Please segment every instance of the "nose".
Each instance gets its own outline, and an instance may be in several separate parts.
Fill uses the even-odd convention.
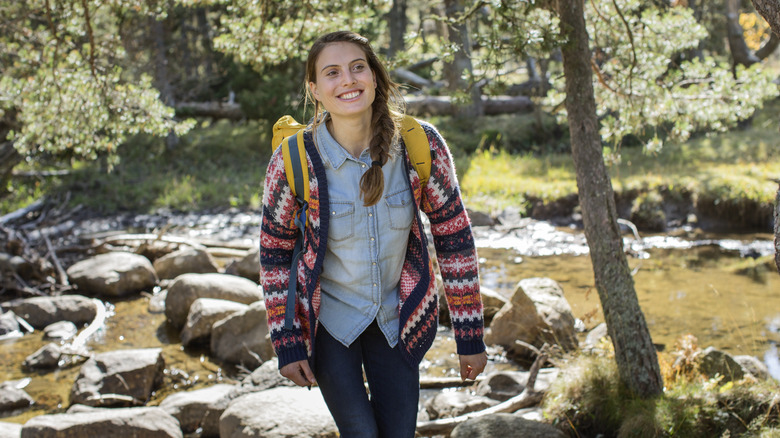
[[[348,72],[344,77],[344,85],[350,85],[354,84],[358,81],[357,80],[355,76],[352,72]]]

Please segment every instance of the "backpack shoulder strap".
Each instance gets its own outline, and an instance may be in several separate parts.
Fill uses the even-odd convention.
[[[411,161],[420,178],[420,184],[424,187],[430,177],[431,165],[432,160],[430,147],[426,133],[418,121],[412,116],[405,115],[402,122],[401,129],[401,134],[408,151]]]
[[[303,136],[303,128],[295,134],[283,140],[281,144],[284,161],[285,171],[288,180],[291,184],[291,188],[295,197],[301,204],[309,202],[309,189],[308,166],[306,162],[305,146]]]

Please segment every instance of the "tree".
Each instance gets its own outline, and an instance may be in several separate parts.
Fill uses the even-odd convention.
[[[778,36],[780,36],[780,1],[776,0],[752,0],[753,5],[757,11],[769,24],[774,33]]]
[[[448,23],[447,34],[451,50],[443,70],[448,83],[448,87],[451,93],[466,93],[469,97],[469,104],[461,107],[455,116],[463,118],[483,115],[483,110],[480,90],[473,78],[473,67],[471,59],[471,42],[469,20],[469,14],[464,14],[464,0],[444,0],[446,19]]]
[[[557,9],[560,20],[561,33],[567,39],[562,48],[566,90],[566,105],[580,202],[587,241],[594,270],[596,284],[610,336],[614,345],[619,374],[628,387],[641,397],[651,397],[662,393],[663,384],[656,354],[643,314],[639,306],[633,282],[623,248],[618,224],[613,189],[604,163],[592,79],[591,56],[582,0],[558,0]]]

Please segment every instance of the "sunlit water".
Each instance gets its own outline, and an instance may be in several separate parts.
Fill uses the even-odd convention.
[[[712,345],[734,354],[752,354],[765,361],[776,378],[780,378],[780,367],[777,360],[777,345],[780,341],[780,276],[766,263],[757,263],[753,258],[770,254],[773,249],[769,234],[742,236],[704,236],[682,231],[676,236],[651,236],[636,240],[627,234],[625,245],[630,254],[629,265],[633,270],[637,294],[654,342],[670,350],[681,335],[690,333],[696,336],[701,347]],[[549,277],[561,285],[576,317],[589,329],[604,321],[582,232],[556,228],[546,223],[524,220],[518,226],[501,230],[475,228],[480,258],[482,284],[510,297],[520,279],[535,277]],[[178,333],[166,325],[164,313],[149,311],[148,295],[110,303],[111,314],[105,326],[88,344],[93,351],[155,347],[162,348],[166,364],[165,382],[148,403],[154,406],[172,392],[203,387],[218,382],[231,383],[241,378],[243,370],[212,361],[206,349],[183,349],[179,344]],[[23,422],[35,415],[64,411],[69,405],[69,393],[79,367],[49,372],[26,373],[21,366],[23,359],[45,344],[39,331],[19,339],[0,343],[0,382],[31,378],[25,389],[37,402],[31,409],[8,416],[2,421]],[[240,213],[232,216],[218,215],[204,219],[200,214],[177,225],[185,236],[256,245],[257,216]],[[448,330],[443,330],[421,366],[423,376],[457,376],[457,359],[454,342]],[[119,223],[94,223],[91,232],[122,229]],[[489,364],[489,370],[514,367],[511,363],[498,361]],[[152,222],[169,223],[172,219],[151,217]],[[156,227],[146,224],[144,229],[152,230]]]

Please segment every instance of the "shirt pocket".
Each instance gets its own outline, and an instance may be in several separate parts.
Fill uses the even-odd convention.
[[[412,220],[414,215],[413,200],[412,194],[410,189],[407,188],[402,190],[385,196],[385,202],[388,213],[391,229],[398,230],[408,230],[411,226]]]
[[[329,240],[340,241],[350,238],[354,235],[354,223],[355,209],[354,202],[344,201],[330,201],[330,219],[328,237]]]

